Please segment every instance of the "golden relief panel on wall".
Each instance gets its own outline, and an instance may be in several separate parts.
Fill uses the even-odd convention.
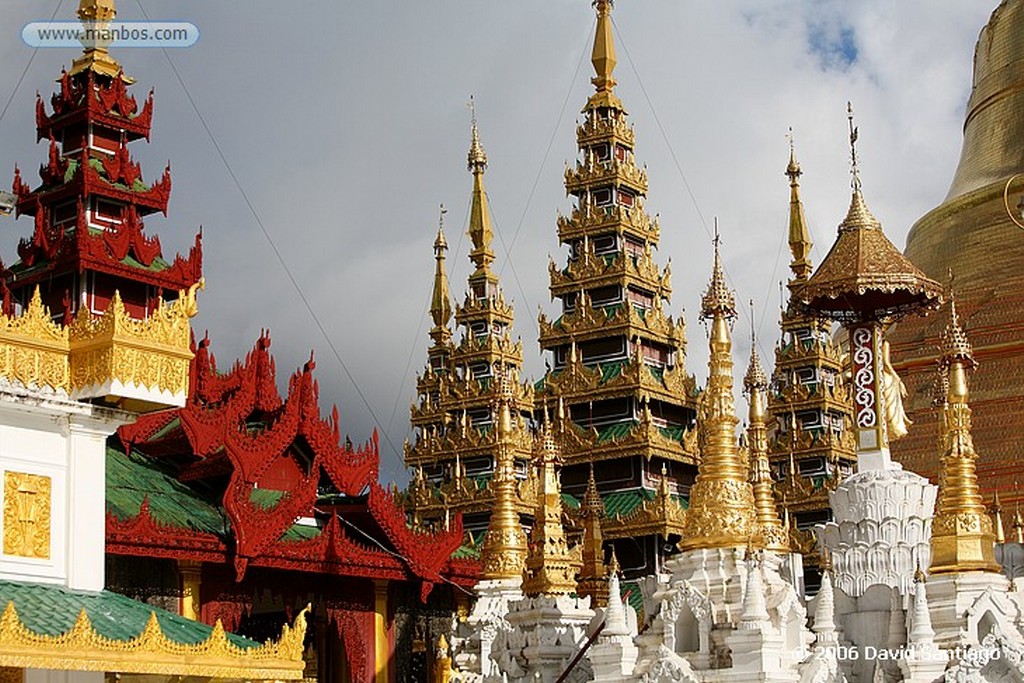
[[[40,559],[50,559],[51,499],[51,480],[48,476],[9,471],[4,471],[3,531],[3,553],[12,556]]]

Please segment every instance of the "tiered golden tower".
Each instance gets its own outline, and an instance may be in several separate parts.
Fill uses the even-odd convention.
[[[773,473],[777,481],[776,494],[781,502],[785,502],[800,532],[797,536],[811,575],[819,554],[810,551],[813,543],[811,526],[830,520],[829,495],[844,475],[852,473],[856,460],[849,391],[843,375],[843,350],[832,339],[830,322],[798,311],[792,296],[808,279],[813,269],[810,255],[812,244],[801,198],[799,180],[802,172],[791,144],[789,163],[786,169],[790,187],[788,242],[792,258],[790,265],[792,276],[788,283],[790,295],[781,315],[782,337],[775,351],[775,362],[768,407],[774,426],[769,439],[768,453]]]
[[[596,482],[608,514],[603,525],[604,539],[632,539],[616,546],[624,570],[650,573],[658,564],[665,542],[679,538],[682,508],[674,500],[667,515],[644,503],[654,500],[665,469],[674,495],[686,494],[697,464],[695,421],[697,392],[693,378],[685,372],[684,326],[664,313],[671,293],[669,271],[658,267],[652,255],[659,242],[659,225],[644,210],[647,187],[646,172],[637,166],[634,154],[634,133],[621,100],[614,93],[615,54],[610,13],[611,0],[596,0],[597,26],[592,55],[595,90],[582,111],[584,119],[577,129],[578,159],[565,173],[565,190],[576,200],[571,215],[558,218],[558,240],[570,249],[565,267],[550,266],[550,292],[562,309],[556,320],[540,315],[540,347],[552,354],[552,366],[538,385],[545,404],[556,411],[556,427],[564,455],[563,484],[565,491],[582,497],[591,463],[595,463]]]
[[[508,383],[512,411],[511,432],[505,436],[511,459],[508,466],[514,474],[512,506],[519,515],[532,516],[534,506],[533,481],[528,464],[532,456],[532,438],[527,421],[533,410],[533,388],[517,383],[522,361],[522,343],[512,339],[513,308],[504,299],[497,276],[491,268],[495,255],[491,246],[493,231],[483,179],[487,163],[474,116],[467,162],[473,177],[472,203],[468,231],[473,247],[468,255],[475,269],[468,279],[468,289],[463,304],[455,307],[454,318],[462,334],[456,345],[449,327],[452,311],[443,255],[448,246],[441,228],[434,246],[437,263],[431,301],[432,329],[427,368],[417,381],[418,403],[412,406],[412,424],[416,430],[415,443],[406,445],[405,463],[416,471],[407,496],[413,516],[421,523],[435,523],[456,511],[464,513],[464,525],[472,534],[484,530],[495,498],[488,483],[497,467],[496,396],[497,378],[511,378]]]

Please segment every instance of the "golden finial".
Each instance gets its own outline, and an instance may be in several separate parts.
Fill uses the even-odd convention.
[[[682,550],[743,546],[755,529],[756,515],[753,492],[747,477],[747,466],[741,458],[735,434],[738,423],[733,392],[733,375],[732,346],[729,323],[736,315],[734,295],[725,284],[718,249],[718,237],[716,229],[714,266],[711,282],[702,302],[702,317],[711,319],[709,370],[707,387],[702,397],[699,422],[702,432],[703,456],[690,497],[681,544]]]
[[[939,490],[932,530],[932,573],[975,571],[1001,572],[994,556],[995,532],[980,493],[976,469],[977,454],[972,441],[967,372],[973,363],[970,345],[958,321],[955,308],[955,298],[950,294],[950,317],[943,335],[941,367],[948,380],[946,399],[942,409],[945,432],[942,436],[940,458]]]
[[[480,142],[475,111],[475,101],[471,94],[468,105],[471,110],[471,144],[467,159],[468,170],[472,173],[483,173],[487,165],[487,159],[486,154]]]
[[[480,142],[475,113],[475,105],[471,97],[470,104],[472,110],[471,143],[468,155],[468,169],[473,175],[472,199],[468,232],[473,244],[469,257],[476,267],[476,271],[469,277],[470,285],[479,299],[490,295],[497,290],[497,278],[489,269],[495,258],[491,245],[493,238],[493,230],[487,195],[484,185],[483,178],[487,163],[487,159]]]
[[[707,289],[702,298],[701,319],[712,319],[719,315],[730,321],[736,317],[735,295],[726,282],[719,252],[720,238],[716,220],[713,239],[714,259],[712,276]]]
[[[560,461],[560,454],[554,439],[550,422],[545,412],[544,419],[536,443],[535,463],[540,473],[537,507],[529,541],[529,552],[525,562],[525,572],[522,588],[523,593],[528,596],[569,594],[576,592],[577,586],[575,578],[581,567],[580,548],[569,548],[562,523],[562,510],[560,484],[556,467]]]
[[[820,548],[820,565],[822,572],[832,572],[832,560],[830,550],[824,546]]]
[[[790,157],[785,174],[790,178],[790,203],[788,237],[788,242],[792,257],[790,268],[795,277],[794,281],[804,281],[809,277],[813,269],[810,254],[813,247],[799,192],[799,178],[802,174],[800,166],[796,159],[792,129],[791,127],[787,136],[790,148]]]
[[[592,606],[605,606],[608,600],[608,572],[604,560],[603,538],[601,520],[605,514],[603,502],[598,491],[592,462],[589,469],[588,481],[579,512],[579,517],[583,524],[582,558],[583,562],[578,581],[578,595],[583,596],[590,596]]]
[[[72,68],[69,74],[74,75],[85,71],[89,71],[112,78],[119,76],[129,84],[133,80],[123,76],[120,64],[109,55],[108,48],[110,40],[104,40],[92,39],[87,41],[83,40],[83,55],[73,61]],[[115,0],[80,0],[77,15],[82,22],[88,24],[91,29],[106,29],[115,18],[117,14]]]
[[[493,496],[493,509],[483,543],[481,579],[486,580],[521,580],[527,552],[527,540],[515,508],[515,501],[518,496],[515,477],[511,410],[514,400],[511,385],[511,369],[498,372],[495,381],[495,396],[492,414],[497,416],[495,426],[496,438],[495,467],[491,485]]]
[[[1024,544],[1024,521],[1021,516],[1019,505],[1019,501],[1015,501],[1015,511],[1012,523],[1012,527],[1014,532],[1014,541],[1020,544]],[[1015,481],[1015,490],[1019,490],[1019,489]]]
[[[919,584],[926,583],[926,576],[920,565],[920,560],[917,560],[916,567],[914,575],[914,583]]]
[[[859,136],[858,129],[854,124],[854,114],[851,102],[848,101],[847,114],[848,112],[849,137],[849,141],[851,152],[851,186],[854,192],[859,192],[861,187],[856,149],[856,143]]]
[[[616,64],[615,50],[610,13],[613,5],[612,0],[595,0],[593,4],[597,13],[597,24],[591,59],[596,75],[592,81],[598,93],[610,92],[616,84],[613,74]]]
[[[998,492],[997,490],[994,494],[993,507],[993,522],[996,544],[1005,544],[1006,540],[1002,515],[1002,508]]]
[[[621,574],[621,567],[616,554],[615,550],[613,545],[611,552],[610,558],[608,564],[608,574],[609,576]]]
[[[445,345],[451,338],[452,334],[448,327],[452,314],[452,307],[448,281],[444,265],[446,252],[448,247],[444,234],[443,225],[446,208],[441,203],[439,214],[439,224],[436,238],[433,245],[436,263],[430,311],[434,326],[429,334],[437,346]]]

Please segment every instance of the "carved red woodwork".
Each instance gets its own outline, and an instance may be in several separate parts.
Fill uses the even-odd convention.
[[[178,477],[183,482],[228,475],[220,501],[230,526],[231,540],[222,559],[234,566],[236,582],[241,582],[251,566],[394,580],[419,579],[423,600],[451,568],[450,556],[463,540],[460,516],[446,532],[426,533],[409,529],[404,509],[389,492],[378,485],[379,442],[376,432],[369,442],[357,448],[341,442],[337,409],[328,420],[321,419],[314,358],[291,376],[283,399],[276,385],[276,364],[270,353],[270,336],[264,331],[246,357],[227,372],[219,372],[206,336],[194,346],[189,397],[184,408],[141,417],[137,422],[118,431],[125,449],[170,451],[185,449]],[[320,517],[320,532],[311,538],[290,541],[283,538],[300,517]],[[343,511],[315,509],[320,489],[326,483],[349,500]],[[272,504],[258,502],[257,493],[267,481],[291,482]],[[477,568],[472,563],[458,565],[460,582],[472,583]],[[148,532],[146,537],[159,544],[166,541]],[[280,471],[294,472],[292,477],[280,478]],[[152,441],[159,432],[161,443]]]

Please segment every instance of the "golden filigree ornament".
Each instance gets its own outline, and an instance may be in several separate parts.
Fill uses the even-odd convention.
[[[8,603],[0,619],[0,667],[8,667],[186,676],[240,679],[298,680],[302,678],[304,663],[303,659],[308,605],[296,618],[292,626],[284,625],[280,640],[249,649],[242,648],[229,641],[219,619],[207,640],[194,644],[183,644],[169,638],[163,631],[155,613],[151,614],[146,626],[138,636],[128,640],[113,640],[100,635],[93,627],[83,608],[71,630],[58,636],[42,635],[31,630],[22,622],[12,601]]]
[[[3,551],[5,555],[38,559],[50,559],[51,524],[51,498],[52,482],[49,476],[10,471],[5,471],[4,476],[3,534]]]

